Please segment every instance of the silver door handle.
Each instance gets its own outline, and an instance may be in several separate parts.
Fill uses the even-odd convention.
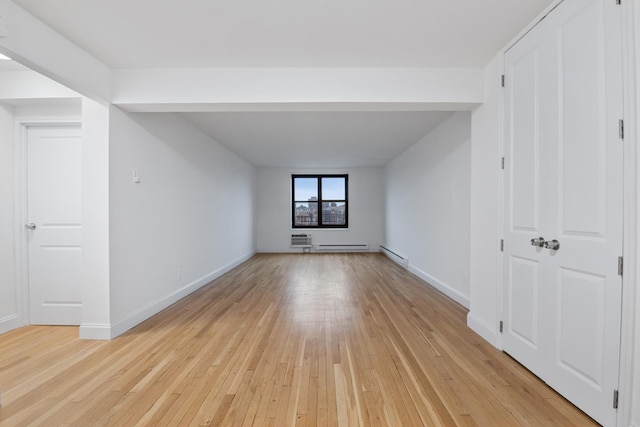
[[[34,230],[36,229],[36,225],[33,223],[29,223],[25,225],[25,228],[29,230]]]
[[[560,246],[560,245],[559,241],[554,239],[554,240],[544,242],[544,247],[551,250],[559,250]]]
[[[540,247],[544,247],[545,241],[546,240],[542,237],[539,237],[531,239],[531,245],[533,246]]]

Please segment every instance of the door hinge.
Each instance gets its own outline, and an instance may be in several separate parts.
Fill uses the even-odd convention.
[[[505,76],[503,73],[501,76],[501,87],[503,87],[504,89],[505,85]]]
[[[618,404],[619,394],[618,390],[614,390],[613,393],[613,407],[614,409],[618,409]]]
[[[500,249],[502,253],[504,250],[504,241],[502,238],[500,241]]]
[[[625,120],[621,119],[619,121],[619,137],[620,139],[624,139],[624,121]]]
[[[499,332],[502,333],[503,333],[503,321],[500,321],[499,324]]]
[[[618,275],[622,276],[623,274],[623,257],[621,256],[619,257],[618,258]]]
[[[504,170],[505,168],[505,159],[503,156],[501,159],[501,169]]]

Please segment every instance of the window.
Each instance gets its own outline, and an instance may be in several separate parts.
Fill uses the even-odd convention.
[[[348,224],[348,175],[292,175],[292,228],[346,228]]]

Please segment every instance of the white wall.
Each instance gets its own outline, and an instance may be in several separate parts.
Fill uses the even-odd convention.
[[[290,237],[292,233],[312,233],[313,244],[369,244],[369,251],[378,251],[382,240],[384,225],[383,168],[356,168],[352,169],[311,170],[303,169],[258,169],[257,206],[256,220],[257,224],[257,252],[301,252],[301,249],[290,248]],[[328,230],[314,229],[291,229],[291,174],[348,174],[349,218],[349,228]]]
[[[0,267],[0,334],[18,326],[18,314],[16,286],[14,231],[15,224],[14,215],[14,117],[12,108],[0,103]]]
[[[86,339],[111,339],[110,314],[109,233],[109,124],[111,107],[98,103],[87,98],[82,98],[82,216],[83,226],[82,235],[83,257],[82,263],[83,301],[82,322],[79,333],[80,337]]]
[[[470,167],[470,132],[471,118],[470,113],[460,112],[452,115],[438,127],[411,148],[386,166],[386,247],[408,259],[410,270],[466,307],[469,307],[469,288],[468,283],[469,263]]]
[[[110,260],[111,335],[115,336],[157,312],[253,255],[255,251],[254,217],[255,169],[222,146],[196,129],[177,114],[131,114],[112,107],[110,117]],[[141,183],[133,183],[132,176],[134,168],[138,173]]]
[[[47,120],[80,120],[81,116],[81,100],[77,99],[72,102],[60,100],[60,103],[50,103],[40,104],[37,100],[23,104],[14,107],[14,115],[17,120]]]
[[[499,238],[501,231],[500,220],[501,170],[500,165],[501,151],[499,134],[500,128],[500,105],[499,70],[502,59],[500,54],[485,68],[485,103],[472,112],[471,121],[471,177],[470,274],[469,278],[470,288],[470,310],[467,321],[468,326],[494,345],[498,345],[498,304],[501,299],[499,294],[501,277],[500,262],[502,257],[499,248]]]

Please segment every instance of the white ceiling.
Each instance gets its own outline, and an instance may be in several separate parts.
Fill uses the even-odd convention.
[[[383,166],[418,141],[452,113],[446,112],[237,112],[233,113],[185,113],[185,118],[242,157],[258,167],[334,168]]]
[[[12,0],[111,68],[282,67],[353,68],[368,67],[397,68],[455,66],[482,67],[530,22],[554,0],[224,0]],[[451,113],[445,112],[327,112],[184,113],[188,120],[239,155],[259,167],[350,167],[383,165],[419,140]]]
[[[483,66],[553,0],[207,0],[13,0],[19,5],[113,68],[198,67],[420,67],[443,66]]]

